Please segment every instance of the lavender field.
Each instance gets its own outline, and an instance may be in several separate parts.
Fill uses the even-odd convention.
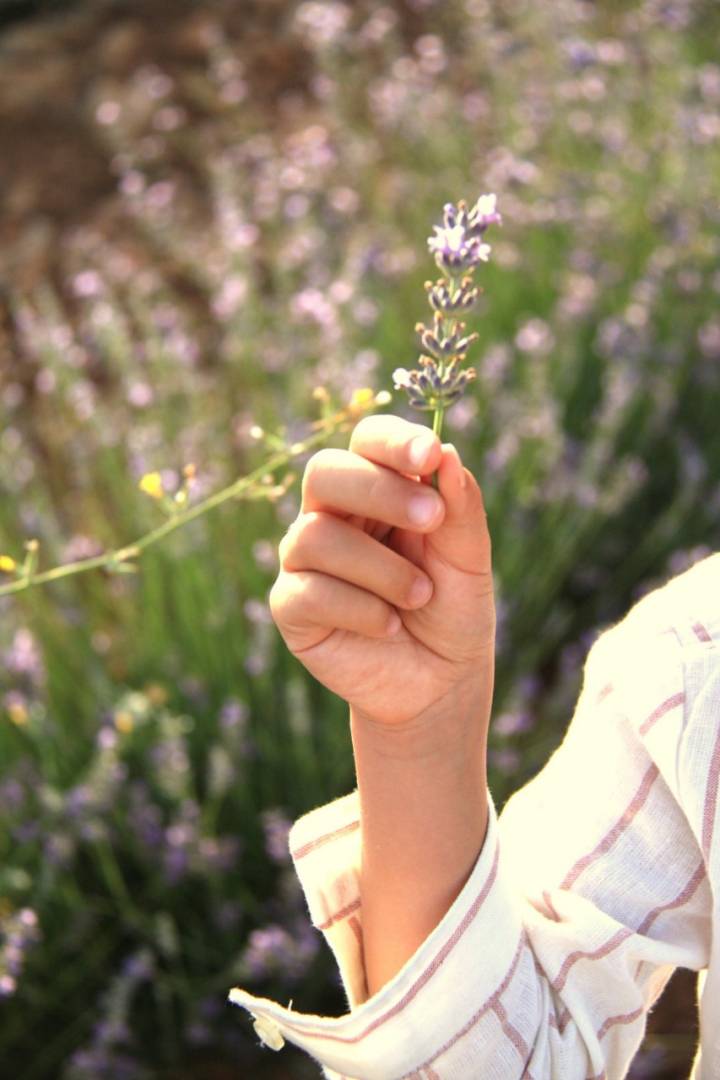
[[[262,1051],[247,1020],[225,1000],[236,982],[312,1012],[345,1007],[330,955],[310,925],[287,853],[286,828],[298,814],[353,787],[345,705],[320,688],[288,654],[272,623],[266,599],[276,571],[276,545],[296,513],[308,444],[346,446],[351,425],[364,410],[383,408],[416,419],[390,375],[417,360],[416,322],[427,314],[423,283],[436,272],[426,241],[446,202],[495,192],[504,223],[493,229],[479,307],[469,318],[477,379],[446,415],[444,431],[482,484],[492,533],[499,618],[497,685],[490,756],[492,789],[498,806],[543,764],[569,722],[590,643],[643,593],[720,546],[720,63],[720,7],[700,0],[640,0],[636,2],[440,0],[208,2],[189,5],[138,3],[74,6],[0,32],[0,160],[5,171],[0,233],[0,1053],[2,1075],[23,1080],[172,1080],[318,1076],[305,1058]],[[672,1008],[658,1008],[632,1076],[682,1076],[694,1048],[692,984],[672,981]],[[121,549],[251,473],[253,483],[127,560],[18,589],[24,577]]]

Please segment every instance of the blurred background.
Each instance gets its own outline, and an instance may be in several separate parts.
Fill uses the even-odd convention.
[[[416,364],[415,322],[428,312],[421,283],[435,272],[425,242],[445,203],[495,191],[505,223],[493,231],[473,356],[479,379],[447,416],[445,429],[483,485],[493,537],[499,615],[498,674],[490,762],[497,805],[536,772],[562,737],[577,698],[585,654],[597,635],[640,596],[720,546],[720,344],[717,177],[720,173],[720,7],[700,0],[497,0],[397,0],[393,2],[1,0],[0,25],[0,554],[22,562],[26,541],[37,538],[42,569],[128,543],[163,520],[160,506],[137,488],[142,475],[157,471],[171,494],[195,464],[194,501],[260,466],[276,440],[302,440],[326,402],[345,404],[357,389],[390,389],[392,369]],[[233,1077],[314,1078],[318,1070],[300,1054],[262,1051],[245,1015],[225,1003],[236,982],[309,1011],[343,1012],[343,998],[329,953],[309,923],[284,844],[290,820],[354,785],[345,706],[304,675],[275,632],[265,600],[276,571],[276,544],[297,510],[301,457],[293,462],[294,483],[279,498],[223,505],[146,552],[135,575],[88,572],[0,600],[0,1054],[4,1074],[20,1080],[229,1080]],[[694,977],[678,972],[653,1013],[632,1077],[686,1077],[695,1044]],[[398,396],[388,409],[411,416]]]

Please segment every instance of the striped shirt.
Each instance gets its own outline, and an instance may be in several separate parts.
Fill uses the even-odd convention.
[[[604,632],[589,651],[577,708],[562,742],[538,775],[510,798],[499,816],[489,797],[489,824],[484,844],[467,884],[439,924],[387,986],[368,998],[362,964],[362,913],[359,890],[361,838],[357,792],[311,812],[294,824],[289,843],[313,920],[334,951],[348,999],[348,1012],[339,1018],[303,1014],[235,989],[230,998],[254,1014],[258,1033],[271,1045],[280,1046],[284,1038],[304,1048],[322,1065],[325,1077],[370,1080],[621,1080],[643,1038],[648,1013],[677,966],[699,972],[700,1039],[691,1080],[720,1080],[720,934],[713,934],[720,902],[720,552],[709,557],[639,601],[622,621]]]

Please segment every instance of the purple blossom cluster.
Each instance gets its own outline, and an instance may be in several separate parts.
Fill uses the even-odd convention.
[[[420,357],[421,369],[398,368],[393,373],[394,388],[406,390],[411,407],[435,413],[434,429],[440,431],[444,410],[459,402],[469,382],[477,376],[474,368],[461,368],[468,348],[478,339],[478,334],[465,334],[465,324],[456,320],[457,312],[471,310],[481,292],[473,282],[472,273],[480,263],[488,260],[491,248],[483,239],[489,225],[501,223],[501,217],[496,208],[496,195],[481,195],[471,208],[464,202],[444,205],[443,225],[434,227],[434,235],[428,239],[428,246],[445,277],[436,282],[427,282],[425,287],[430,305],[434,312],[432,327],[420,323],[415,327],[425,351]]]
[[[37,945],[41,935],[37,913],[29,907],[25,907],[10,913],[0,913],[0,999],[8,997],[15,993],[28,950]]]
[[[294,928],[273,924],[253,930],[249,935],[248,943],[239,960],[238,975],[253,982],[260,980],[277,979],[296,981],[304,975],[317,953],[319,946],[318,935],[304,919]]]
[[[471,272],[482,262],[488,262],[491,250],[490,245],[484,242],[484,233],[491,224],[501,224],[501,216],[496,209],[496,195],[482,195],[472,207],[463,202],[445,205],[443,213],[443,225],[434,227],[434,235],[428,239],[428,247],[433,254],[438,265],[451,279],[460,274]]]

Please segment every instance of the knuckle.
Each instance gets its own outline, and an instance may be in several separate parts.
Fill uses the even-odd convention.
[[[299,515],[288,527],[285,533],[282,537],[278,545],[278,557],[281,568],[285,565],[288,556],[295,546],[298,529],[302,520],[302,515]]]
[[[338,451],[332,448],[326,447],[314,453],[307,463],[303,474],[302,489],[304,494],[315,491],[317,487],[318,478],[322,473],[327,471],[337,465],[337,457]]]
[[[289,575],[290,581],[285,606],[286,616],[289,621],[295,623],[303,623],[315,615],[319,606],[318,596],[321,590],[320,574],[308,571],[297,571]]]
[[[319,471],[335,465],[337,462],[338,451],[330,447],[324,447],[314,453],[307,463],[305,471],[306,476],[312,476]]]
[[[287,595],[284,583],[284,575],[281,573],[272,585],[267,598],[269,608],[274,621],[278,623],[282,616],[282,612],[286,601]]]
[[[318,552],[327,526],[327,515],[319,511],[309,511],[293,524],[281,541],[282,552],[281,557],[285,569],[292,570],[294,564]]]
[[[278,625],[292,621],[305,610],[308,604],[310,588],[310,579],[315,575],[310,575],[300,572],[282,572],[275,581],[268,595],[268,604],[274,620]]]
[[[312,510],[303,515],[303,519],[302,524],[298,530],[298,534],[305,538],[309,537],[314,540],[325,528],[327,524],[328,516],[326,512],[316,510]]]
[[[366,439],[373,436],[376,432],[378,428],[378,421],[382,419],[377,415],[369,415],[361,418],[354,427],[349,442],[350,449],[353,450]]]
[[[286,560],[291,544],[290,529],[283,536],[279,542],[278,547],[278,555],[280,566],[282,567]]]

